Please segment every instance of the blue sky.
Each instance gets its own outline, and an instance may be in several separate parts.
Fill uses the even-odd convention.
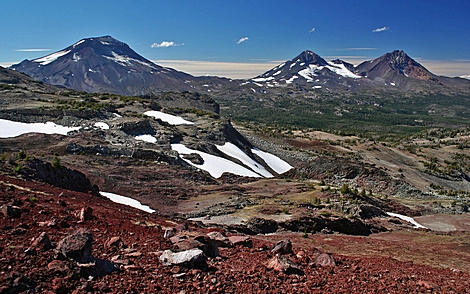
[[[62,49],[83,38],[110,35],[123,42],[148,59],[198,75],[206,70],[221,71],[223,76],[242,75],[249,77],[257,75],[283,61],[293,58],[304,50],[312,50],[326,59],[341,58],[356,64],[363,60],[375,58],[396,49],[401,49],[435,73],[452,76],[470,74],[470,1],[455,0],[395,1],[368,0],[292,1],[239,0],[235,1],[196,0],[145,0],[135,1],[117,0],[109,1],[105,0],[57,1],[18,0],[14,1],[3,1],[0,13],[0,64],[5,65],[25,59],[34,59]]]

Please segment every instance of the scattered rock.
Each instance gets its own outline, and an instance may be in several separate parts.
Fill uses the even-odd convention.
[[[79,219],[81,222],[88,221],[92,220],[93,218],[93,211],[91,207],[85,206],[87,207],[84,207],[80,210]]]
[[[58,260],[54,260],[47,265],[48,269],[56,274],[59,273],[67,273],[65,272],[69,271],[69,267],[62,261]]]
[[[250,248],[252,248],[252,239],[246,236],[229,236],[228,238],[231,244],[231,246],[242,246]]]
[[[22,213],[22,209],[17,206],[7,205],[5,205],[1,207],[1,209],[2,213],[7,217],[16,218],[20,218]]]
[[[170,250],[165,250],[159,258],[162,264],[167,266],[174,265],[183,266],[191,268],[198,268],[203,269],[207,268],[206,257],[201,249],[191,249],[181,252],[175,253]]]
[[[175,236],[176,230],[175,228],[168,228],[170,229],[166,229],[164,234],[164,238],[167,239],[171,238],[171,237]]]
[[[53,246],[50,240],[49,236],[46,232],[42,232],[38,237],[34,239],[34,240],[29,248],[29,249],[40,250],[48,250],[53,248]]]
[[[221,233],[216,231],[215,231],[207,234],[207,235],[210,239],[214,240],[219,247],[230,247],[231,245],[231,243],[229,239]]]
[[[114,236],[116,237],[111,237],[106,243],[106,247],[113,247],[121,249],[127,247],[120,237],[118,236]]]
[[[271,252],[275,254],[282,254],[280,255],[287,254],[293,254],[292,243],[289,239],[284,239],[286,240],[282,240],[276,243]]]
[[[298,267],[295,263],[284,256],[275,256],[267,262],[266,266],[271,269],[282,272],[288,275],[293,274],[304,275],[304,274],[303,270]]]
[[[68,258],[80,263],[87,263],[91,261],[92,242],[93,240],[92,234],[88,232],[84,229],[79,229],[62,239],[59,243],[56,249],[59,259],[64,259]]]
[[[325,267],[335,267],[336,265],[336,263],[332,255],[330,254],[324,253],[322,253],[318,255],[315,260],[315,265]]]

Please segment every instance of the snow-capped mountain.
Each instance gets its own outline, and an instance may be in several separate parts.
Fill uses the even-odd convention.
[[[83,39],[72,45],[62,50],[43,57],[32,60],[25,60],[18,64],[11,66],[12,69],[25,73],[35,79],[51,84],[89,92],[106,92],[124,95],[141,95],[161,91],[179,91],[192,89],[191,82],[194,77],[188,74],[157,65],[138,54],[126,44],[108,36]]]
[[[335,86],[350,87],[357,84],[357,80],[363,78],[353,72],[354,66],[341,60],[327,61],[318,55],[311,51],[306,50],[293,59],[285,62],[257,77],[250,80],[259,85],[265,85],[270,87],[280,86],[288,84],[311,84],[311,87],[316,88],[328,87]]]
[[[470,83],[462,79],[445,77],[434,75],[423,66],[408,56],[405,52],[397,50],[370,61],[366,61],[356,66],[339,59],[328,61],[311,51],[306,50],[292,60],[285,62],[259,76],[248,81],[262,87],[270,87],[285,86],[292,84],[311,89],[317,89],[324,88],[338,90],[355,90],[377,88],[382,89],[386,88],[403,90],[407,91],[411,89],[418,91],[433,88],[437,86],[446,87],[457,87],[466,91],[470,91]]]

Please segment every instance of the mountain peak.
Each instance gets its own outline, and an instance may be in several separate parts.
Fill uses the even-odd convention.
[[[308,50],[305,50],[295,58],[292,60],[300,60],[301,63],[310,64],[314,64],[318,65],[323,66],[327,65],[327,62],[323,58],[312,51]]]
[[[192,79],[192,76],[169,68],[164,68],[155,64],[137,53],[126,44],[110,36],[106,36],[85,38],[59,51],[30,61],[26,60],[18,64],[10,66],[11,68],[27,74],[36,79],[50,84],[63,86],[77,90],[92,92],[106,92],[127,95],[142,95],[163,90],[189,90],[193,88],[185,82]]]

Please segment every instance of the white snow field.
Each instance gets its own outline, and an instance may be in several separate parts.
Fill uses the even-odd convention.
[[[94,126],[103,130],[108,130],[110,128],[109,125],[103,122],[96,122],[94,125]]]
[[[67,127],[56,124],[52,122],[40,123],[27,123],[17,122],[1,119],[0,120],[0,138],[10,138],[22,135],[22,134],[31,133],[57,134],[67,135],[68,132],[77,130],[82,127]]]
[[[260,175],[242,166],[224,158],[213,155],[200,151],[191,149],[186,147],[182,144],[171,144],[172,150],[176,151],[180,154],[189,154],[194,153],[198,154],[203,158],[204,162],[201,166],[193,163],[189,160],[183,158],[186,162],[196,167],[206,171],[210,173],[213,177],[217,178],[221,177],[224,172],[231,173],[237,175],[251,177],[261,177]]]
[[[154,136],[147,134],[143,134],[141,135],[140,135],[133,137],[137,140],[139,140],[151,143],[156,143],[157,141],[157,140]]]
[[[216,145],[216,146],[219,150],[227,155],[237,159],[254,171],[264,177],[269,178],[274,177],[271,173],[266,170],[262,165],[252,159],[240,149],[235,145],[233,143],[227,142],[222,146]]]
[[[39,63],[42,65],[46,65],[69,53],[72,50],[63,50],[65,51],[60,51],[46,56],[38,59],[33,60],[31,61]]]
[[[164,113],[159,111],[148,111],[143,113],[145,115],[157,118],[169,123],[170,124],[174,125],[189,124],[195,124],[180,117],[169,114]]]
[[[424,226],[415,221],[412,217],[410,217],[403,215],[395,213],[387,212],[386,212],[389,216],[396,217],[403,220],[408,222],[414,225],[414,228],[423,228],[427,229],[428,228]]]
[[[116,203],[127,205],[147,212],[152,213],[156,211],[152,209],[149,206],[141,204],[140,202],[136,200],[129,197],[124,196],[108,192],[100,192],[101,195],[107,198]]]
[[[281,174],[288,171],[293,168],[292,166],[283,160],[276,156],[267,152],[262,151],[254,147],[251,151],[255,154],[262,158],[270,168],[274,170],[276,173]]]

